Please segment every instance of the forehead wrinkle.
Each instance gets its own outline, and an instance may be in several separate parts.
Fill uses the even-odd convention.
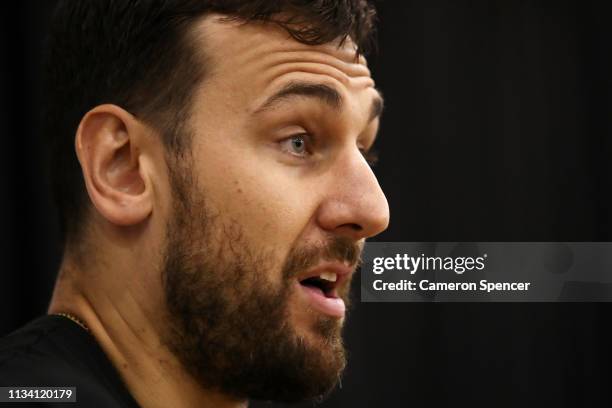
[[[329,82],[330,80],[338,82],[348,88],[352,86],[352,81],[354,83],[359,81],[350,78],[340,71],[336,70],[331,67],[313,63],[288,63],[277,66],[270,67],[263,77],[267,85],[277,82],[282,78],[293,75],[307,75],[323,77],[323,81]]]
[[[268,32],[255,32],[248,36],[237,35],[241,38],[231,39],[232,35],[227,35],[226,39],[229,44],[223,44],[224,48],[233,46],[237,48],[235,52],[244,50],[248,60],[266,58],[270,56],[277,56],[282,59],[291,59],[325,63],[334,66],[349,76],[371,76],[365,57],[360,54],[356,59],[354,49],[338,48],[333,42],[317,45],[309,45],[301,43],[290,37],[279,38]],[[237,43],[243,47],[236,47]]]
[[[268,56],[259,58],[265,58],[268,63],[266,67],[291,63],[320,64],[334,69],[346,76],[350,78],[367,77],[371,77],[371,73],[366,65],[358,63],[351,63],[341,60],[337,56],[330,53],[309,49],[300,49],[296,50],[292,49],[269,50]]]
[[[360,84],[353,78],[347,80],[351,83],[344,84],[336,78],[320,71],[303,71],[291,69],[273,76],[261,79],[261,89],[260,96],[255,99],[249,110],[253,115],[270,109],[272,104],[270,103],[272,99],[282,99],[274,97],[285,88],[292,84],[304,84],[312,87],[313,91],[317,88],[324,87],[331,88],[331,92],[317,92],[311,92],[307,89],[299,95],[288,95],[288,97],[309,96],[320,96],[320,100],[327,102],[330,107],[339,112],[346,102],[345,93],[355,89],[360,92],[370,89],[377,95],[373,97],[377,99],[381,96],[370,78],[363,78],[368,82]],[[373,115],[375,107],[371,106],[368,114]],[[368,118],[369,123],[373,118]],[[310,95],[303,95],[306,93],[310,93]],[[302,74],[297,76],[293,74]],[[319,95],[311,95],[317,93]]]
[[[311,60],[305,60],[284,57],[270,60],[260,60],[259,63],[263,65],[259,75],[266,88],[272,83],[277,81],[284,76],[294,74],[308,74],[324,76],[337,81],[348,89],[360,89],[374,87],[374,80],[368,75],[350,76],[345,72],[335,66],[324,61],[314,62]]]
[[[341,60],[336,53],[328,51],[326,47],[304,45],[290,39],[292,48],[288,48],[287,40],[282,42],[274,41],[267,41],[264,35],[257,35],[245,41],[241,41],[239,45],[231,44],[224,50],[225,54],[229,52],[240,61],[240,67],[258,68],[262,73],[283,65],[290,64],[302,64],[313,67],[317,64],[321,67],[336,71],[338,79],[345,83],[344,78],[371,78],[371,73],[363,59],[359,62]]]
[[[267,84],[276,77],[292,71],[307,71],[331,76],[345,85],[360,88],[374,85],[371,74],[362,55],[356,60],[354,50],[347,45],[340,48],[334,42],[313,46],[299,43],[277,27],[254,24],[233,24],[225,22],[219,22],[213,19],[212,24],[206,24],[200,31],[207,38],[204,42],[205,47],[210,47],[213,71],[221,72],[244,72],[251,80],[262,81]],[[265,81],[265,77],[271,78]]]
[[[245,60],[245,64],[239,64],[244,69],[250,70],[254,73],[248,76],[252,85],[256,86],[262,91],[257,91],[256,94],[269,95],[271,91],[266,90],[280,88],[285,81],[298,81],[303,82],[307,80],[313,83],[327,84],[337,90],[343,88],[350,90],[361,90],[374,87],[374,82],[370,76],[349,76],[335,65],[329,63],[329,58],[322,58],[318,55],[318,62],[314,62],[310,59],[295,59],[298,55],[303,57],[305,53],[288,55],[277,52],[273,52],[263,57],[257,56],[253,53]],[[255,99],[251,112],[257,111],[262,104],[263,95]],[[247,66],[249,58],[253,63]]]

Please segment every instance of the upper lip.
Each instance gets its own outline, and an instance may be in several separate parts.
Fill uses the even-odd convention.
[[[349,279],[356,269],[355,265],[350,265],[346,263],[336,262],[323,262],[305,272],[297,277],[298,282],[301,282],[307,279],[318,276],[324,272],[329,272],[337,274],[337,280],[333,284],[334,289],[341,287],[345,281]]]

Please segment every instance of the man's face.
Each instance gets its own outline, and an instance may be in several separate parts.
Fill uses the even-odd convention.
[[[206,78],[196,92],[190,124],[193,138],[190,153],[180,158],[168,156],[173,201],[168,217],[163,273],[169,315],[165,341],[190,373],[208,386],[238,397],[284,400],[297,400],[321,395],[333,389],[345,364],[341,333],[351,277],[365,238],[382,232],[388,224],[388,204],[362,152],[371,146],[376,134],[381,101],[363,60],[355,62],[355,52],[350,42],[339,48],[337,43],[311,47],[297,42],[272,24],[235,24],[210,16],[198,25],[198,41],[205,56]]]

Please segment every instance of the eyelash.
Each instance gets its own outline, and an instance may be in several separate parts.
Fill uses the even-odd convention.
[[[304,133],[292,135],[287,138],[282,140],[280,143],[290,142],[299,137],[303,139],[305,144],[304,149],[305,147],[306,154],[312,155],[311,148],[312,142],[312,138],[310,134]],[[360,147],[360,151],[366,161],[371,167],[375,166],[378,162],[379,158],[378,152],[372,149],[366,150]],[[305,159],[305,157],[301,155],[290,152],[287,148],[287,153],[288,153],[296,157]]]

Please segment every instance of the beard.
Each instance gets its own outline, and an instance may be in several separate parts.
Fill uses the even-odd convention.
[[[324,397],[335,387],[346,364],[345,351],[341,337],[342,321],[320,314],[307,329],[312,335],[301,334],[291,321],[290,306],[296,287],[296,276],[324,260],[344,262],[354,265],[359,261],[361,249],[354,241],[336,236],[323,243],[303,244],[292,248],[282,263],[278,261],[273,248],[268,249],[254,248],[254,243],[246,239],[240,224],[223,219],[222,214],[207,206],[204,192],[199,189],[187,160],[177,161],[169,169],[173,195],[173,210],[167,226],[166,243],[161,271],[168,314],[164,342],[190,374],[204,387],[241,399],[249,398],[290,402]],[[348,305],[349,289],[348,283],[338,294]]]

